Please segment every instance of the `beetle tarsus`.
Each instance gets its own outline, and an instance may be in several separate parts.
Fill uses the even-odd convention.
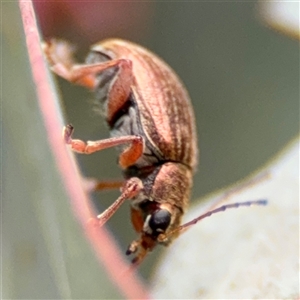
[[[138,241],[133,241],[128,247],[127,252],[126,250],[126,255],[130,255],[137,252],[139,243]]]
[[[71,137],[74,131],[74,127],[70,124],[66,125],[63,129],[63,137],[66,143],[69,144],[70,144],[72,140]]]

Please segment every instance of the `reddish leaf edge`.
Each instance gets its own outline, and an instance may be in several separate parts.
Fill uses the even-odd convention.
[[[92,222],[87,222],[95,218],[96,213],[91,205],[91,201],[83,190],[81,178],[77,167],[74,163],[66,148],[61,135],[62,127],[61,115],[56,104],[55,94],[50,84],[48,72],[41,48],[41,41],[38,30],[34,11],[32,1],[24,0],[19,0],[19,5],[21,12],[29,58],[31,66],[33,79],[36,88],[36,92],[48,137],[48,140],[52,150],[55,160],[72,207],[82,227],[87,238],[92,245],[96,255],[97,259],[103,263],[109,276],[124,296],[128,299],[149,299],[148,292],[136,274],[132,271],[128,272],[123,272],[130,269],[129,265],[124,259],[114,240],[104,227],[99,228]]]

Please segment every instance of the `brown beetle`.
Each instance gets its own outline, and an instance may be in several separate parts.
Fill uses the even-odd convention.
[[[131,220],[136,231],[140,234],[139,238],[131,243],[126,254],[138,253],[133,262],[139,264],[147,253],[153,249],[158,243],[167,245],[185,228],[205,217],[232,206],[228,205],[209,212],[186,224],[180,226],[182,216],[186,211],[189,200],[193,174],[197,164],[197,139],[194,116],[189,97],[182,83],[173,70],[163,61],[154,54],[142,47],[127,41],[116,39],[109,39],[97,44],[92,47],[85,64],[79,65],[74,62],[70,45],[65,42],[52,40],[44,45],[44,51],[53,71],[67,80],[82,85],[91,89],[95,92],[97,100],[101,103],[102,109],[112,137],[106,140],[82,142],[84,141],[72,139],[73,126],[69,125],[64,128],[64,138],[67,144],[74,150],[80,153],[89,154],[106,148],[118,146],[120,150],[119,162],[126,180],[121,190],[122,194],[108,209],[98,216],[101,225],[106,222],[126,199],[131,199]],[[108,183],[102,186],[99,182],[97,189],[105,187],[120,187],[120,184]],[[245,204],[235,204],[235,206],[255,204],[249,202]]]

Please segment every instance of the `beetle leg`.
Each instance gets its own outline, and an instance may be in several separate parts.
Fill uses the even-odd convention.
[[[139,136],[130,135],[126,136],[116,137],[106,139],[97,141],[88,141],[86,144],[84,141],[76,139],[72,139],[72,134],[74,130],[73,126],[69,124],[64,128],[63,132],[63,136],[66,143],[70,145],[73,150],[79,153],[86,154],[90,154],[108,148],[117,146],[122,145],[126,143],[131,143],[129,147],[128,147],[120,154],[119,159],[119,164],[123,169],[135,163],[143,153],[143,138]]]
[[[114,180],[104,181],[100,181],[94,178],[83,178],[83,185],[86,192],[90,193],[96,191],[110,190],[115,189],[119,189],[123,186],[124,182],[124,180]]]
[[[108,92],[107,115],[107,120],[110,120],[115,113],[121,108],[128,99],[131,92],[131,88],[133,81],[132,68],[132,64],[131,60],[122,58],[93,64],[77,64],[73,58],[73,50],[71,45],[64,41],[52,40],[43,43],[43,49],[46,57],[51,67],[51,70],[59,76],[71,82],[82,85],[93,90],[96,89],[99,83],[96,75],[112,68],[115,68],[115,74],[113,78]]]
[[[133,79],[132,72],[132,62],[127,59],[118,59],[116,60],[112,60],[95,64],[85,65],[73,65],[68,71],[64,66],[60,64],[53,66],[52,69],[56,73],[69,81],[79,84],[92,89],[96,89],[98,84],[97,74],[98,74],[112,68],[116,68],[115,74],[111,83],[107,96],[108,100],[107,105],[107,115],[106,117],[109,122],[118,110],[122,108],[125,103],[128,99],[131,92],[131,87]]]
[[[77,64],[73,65],[70,69],[67,69],[65,65],[61,64],[61,63],[53,65],[51,68],[53,72],[67,80],[74,83],[79,84],[91,89],[96,89],[98,81],[96,75],[111,68],[115,67],[119,67],[123,64],[128,64],[129,60],[122,59],[118,59],[100,63],[88,65],[83,65]],[[130,75],[123,84],[125,86],[130,79]]]
[[[118,67],[124,75],[118,82],[118,86],[123,90],[118,89],[123,94],[124,86],[125,88],[126,99],[130,91],[128,83],[131,83],[132,78],[131,73],[131,61],[127,59],[118,59],[89,65],[85,64],[76,64],[72,56],[73,52],[72,46],[68,43],[64,41],[53,40],[43,43],[43,50],[49,63],[51,66],[51,70],[59,76],[71,82],[82,85],[93,90],[97,85],[97,79],[95,75],[113,67]]]
[[[100,226],[101,226],[106,223],[109,218],[114,214],[125,200],[134,198],[141,190],[143,187],[142,181],[135,177],[133,177],[128,180],[125,183],[122,189],[122,193],[120,197],[109,207],[102,213],[97,216]]]
[[[134,268],[138,267],[142,262],[146,256],[149,251],[148,249],[142,248],[141,248],[139,252],[132,260],[133,261],[131,261]]]
[[[45,55],[50,65],[53,66],[56,64],[61,63],[67,68],[69,68],[76,63],[75,62],[73,55],[75,48],[75,47],[68,42],[67,42],[63,40],[51,39],[42,43],[42,48]]]
[[[98,181],[94,187],[94,191],[99,191],[111,189],[118,189],[122,187],[124,183],[124,180],[115,181],[111,180],[112,181]]]
[[[42,48],[47,60],[51,67],[51,70],[59,76],[67,80],[72,82],[76,81],[72,74],[74,69],[77,65],[73,56],[74,48],[71,44],[65,41],[61,40],[52,39],[42,43]],[[95,80],[94,76],[88,75],[82,77],[78,83],[88,88],[93,88],[95,85]]]

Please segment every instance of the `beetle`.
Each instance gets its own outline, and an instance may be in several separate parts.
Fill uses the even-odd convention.
[[[111,138],[97,141],[84,141],[72,138],[74,127],[68,124],[63,131],[64,140],[74,151],[85,154],[90,154],[111,147],[118,147],[120,152],[119,159],[119,164],[123,171],[125,181],[121,189],[121,195],[111,206],[98,216],[99,224],[103,225],[114,213],[126,199],[130,200],[131,206],[131,220],[134,228],[140,236],[129,245],[126,255],[137,253],[132,262],[137,265],[158,244],[167,245],[178,236],[181,231],[194,224],[203,218],[232,206],[228,205],[208,212],[184,225],[180,225],[182,217],[187,210],[194,173],[198,162],[197,138],[194,114],[189,96],[182,82],[172,69],[160,58],[148,50],[136,44],[118,39],[108,39],[92,46],[84,64],[77,64],[73,58],[71,45],[66,42],[57,40],[50,40],[44,44],[44,52],[53,72],[71,82],[82,85],[94,91],[110,130]],[[233,204],[237,207],[241,205],[251,205],[255,202]],[[105,186],[121,187],[121,185],[109,183]],[[104,187],[98,184],[98,189]]]

